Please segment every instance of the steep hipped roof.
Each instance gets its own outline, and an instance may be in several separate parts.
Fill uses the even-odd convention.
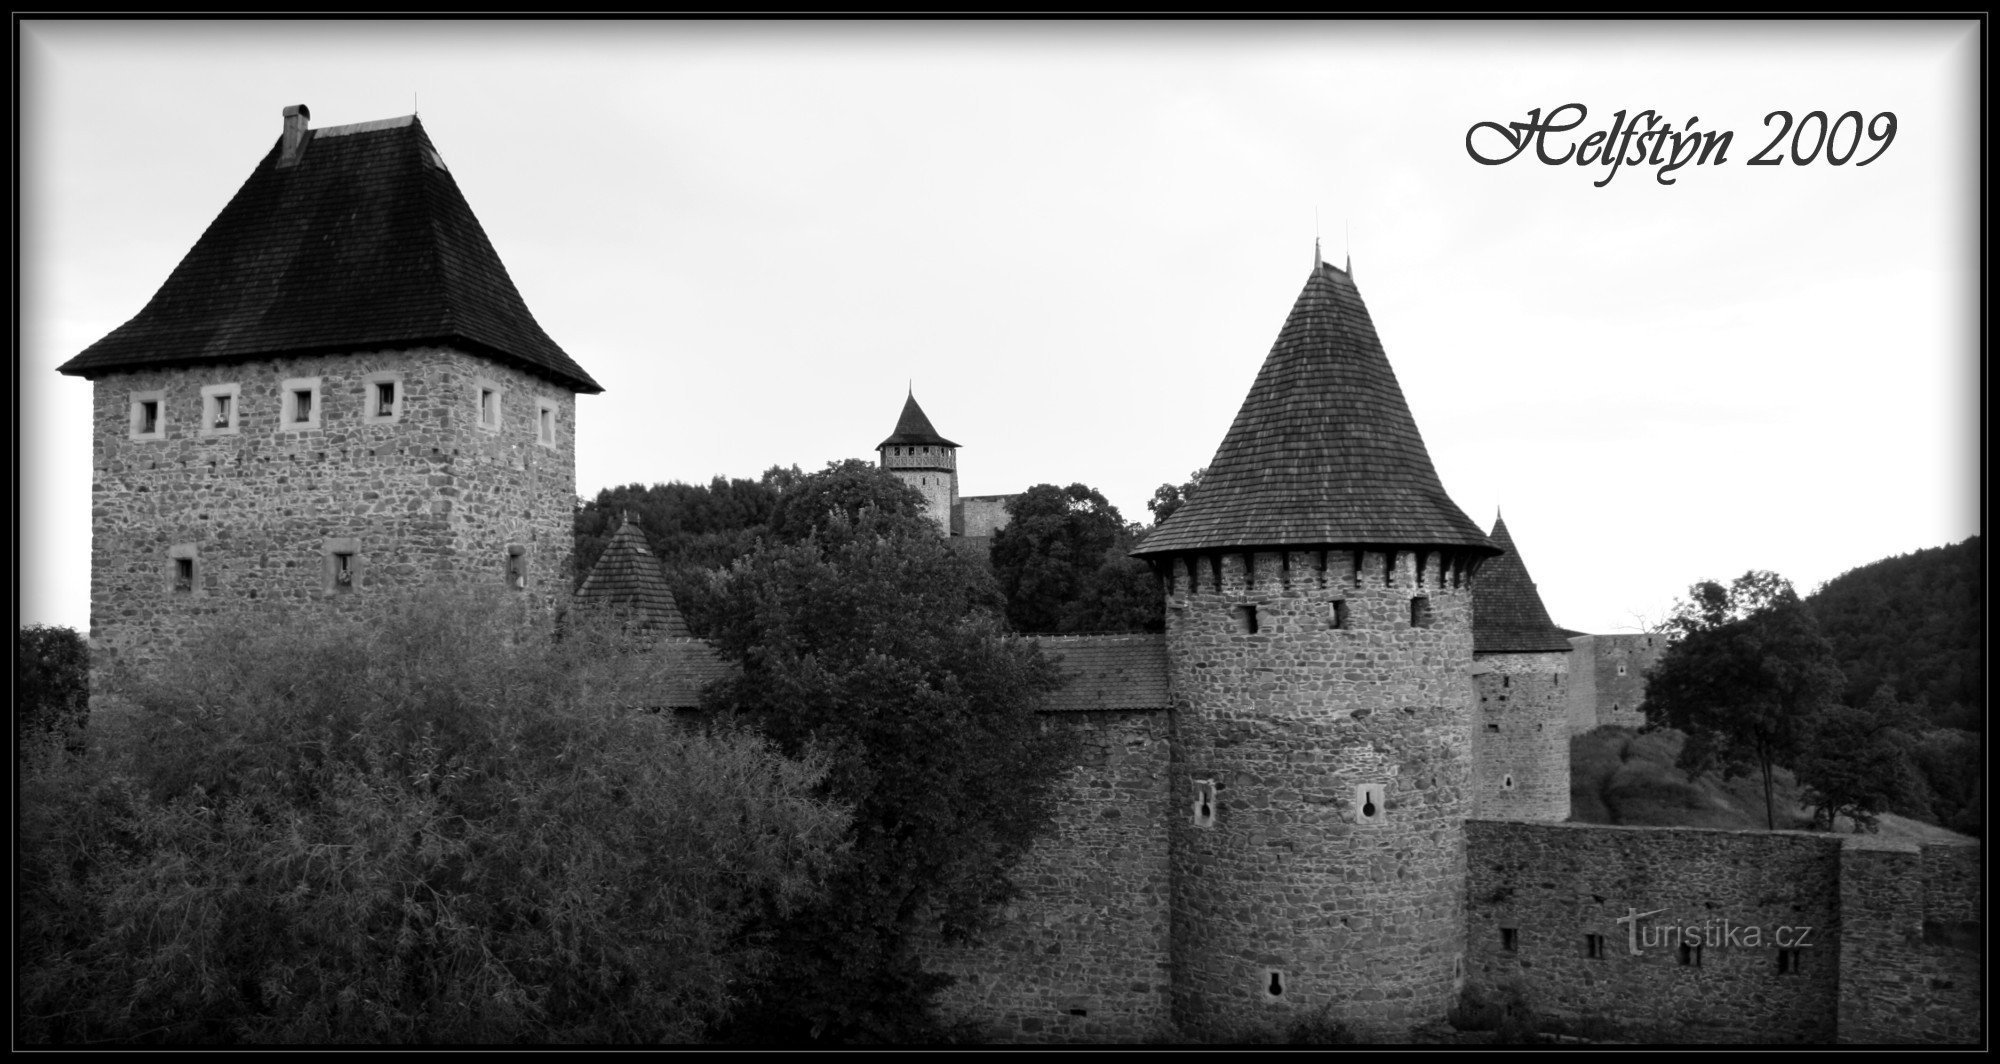
[[[1484,562],[1473,585],[1473,625],[1475,653],[1518,653],[1572,650],[1566,632],[1553,624],[1502,519],[1497,517],[1490,539],[1506,553]]]
[[[1196,493],[1134,551],[1139,555],[1261,546],[1386,545],[1462,547],[1493,551],[1485,535],[1445,494],[1359,293],[1347,272],[1323,263],[1314,268]]]
[[[576,593],[575,598],[581,604],[602,604],[626,607],[634,611],[646,627],[668,637],[688,637],[690,633],[664,578],[659,560],[650,550],[639,527],[627,516]]]
[[[879,444],[877,449],[894,445],[936,445],[955,447],[960,445],[940,437],[910,392],[892,435]]]
[[[408,117],[306,131],[294,165],[279,166],[285,141],[274,146],[140,314],[62,366],[62,373],[91,377],[115,370],[305,354],[448,344],[555,379],[579,392],[603,391],[538,325],[418,120]]]

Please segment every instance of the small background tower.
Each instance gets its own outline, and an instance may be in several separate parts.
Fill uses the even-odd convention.
[[[912,391],[908,396],[893,433],[878,446],[879,463],[925,496],[927,513],[939,524],[942,535],[951,536],[955,532],[953,519],[958,501],[958,483],[956,469],[956,450],[959,445],[939,435],[915,399]]]
[[[1346,271],[1317,262],[1197,492],[1135,552],[1152,563],[1165,584],[1173,744],[1170,786],[1174,1015],[1188,1035],[1222,1039],[1273,1028],[1326,1007],[1335,1019],[1378,1035],[1446,1015],[1462,973],[1472,645],[1471,575],[1496,549],[1444,492],[1357,290]]]
[[[1490,537],[1505,553],[1484,564],[1474,590],[1474,679],[1479,702],[1473,733],[1472,815],[1483,818],[1564,821],[1571,813],[1568,709],[1571,645],[1568,636],[1552,623],[1504,522],[1498,515]]]
[[[169,650],[204,616],[276,605],[347,612],[368,611],[404,590],[440,584],[506,586],[525,603],[549,609],[570,592],[576,394],[603,391],[536,323],[419,121],[413,116],[313,130],[304,106],[286,107],[281,137],[139,315],[60,367],[95,382],[91,636],[100,662],[121,658],[142,664]]]

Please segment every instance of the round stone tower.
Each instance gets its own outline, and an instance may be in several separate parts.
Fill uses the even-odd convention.
[[[1196,494],[1140,546],[1165,587],[1173,736],[1171,845],[1173,1005],[1176,1023],[1189,1037],[1225,1039],[1277,1027],[1321,1009],[1357,1031],[1382,1035],[1446,1015],[1462,974],[1472,683],[1472,577],[1496,548],[1445,494],[1350,274],[1317,263]]]
[[[935,430],[915,399],[911,391],[892,435],[877,446],[880,466],[891,471],[907,484],[925,495],[927,512],[940,525],[942,535],[953,535],[953,517],[958,501],[956,462],[957,444],[940,436]]]
[[[1473,733],[1472,815],[1481,818],[1551,821],[1567,820],[1571,813],[1568,711],[1571,645],[1568,636],[1553,624],[1503,521],[1497,517],[1490,539],[1505,552],[1484,566],[1474,593],[1474,679],[1479,705]]]

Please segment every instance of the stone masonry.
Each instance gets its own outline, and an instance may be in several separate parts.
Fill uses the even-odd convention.
[[[1473,737],[1472,815],[1483,818],[1564,821],[1570,817],[1569,735],[1567,713],[1569,654],[1562,652],[1482,655],[1471,667],[1479,701]]]

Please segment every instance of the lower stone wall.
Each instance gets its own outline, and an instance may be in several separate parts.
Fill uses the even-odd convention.
[[[1055,831],[1033,850],[1016,876],[1028,894],[1009,907],[1002,924],[966,947],[937,950],[926,960],[959,979],[940,999],[945,1012],[978,1021],[992,1041],[1139,1042],[1166,1038],[1170,1029],[1169,910],[1167,816],[1168,716],[1164,711],[1095,711],[1062,714],[1081,730],[1082,763],[1073,771]]]
[[[1468,978],[1489,991],[1515,984],[1538,1014],[1583,1025],[1594,1033],[1648,1041],[1813,1043],[1833,1041],[1840,980],[1838,921],[1842,900],[1840,837],[1799,832],[1761,832],[1474,821],[1468,826]]]
[[[1983,916],[1980,847],[1976,845],[1922,845],[1853,837],[1841,856],[1841,899],[1844,921],[1841,943],[1838,1041],[1845,1043],[1911,1043],[1973,1044],[1980,1041],[1983,998]]]

